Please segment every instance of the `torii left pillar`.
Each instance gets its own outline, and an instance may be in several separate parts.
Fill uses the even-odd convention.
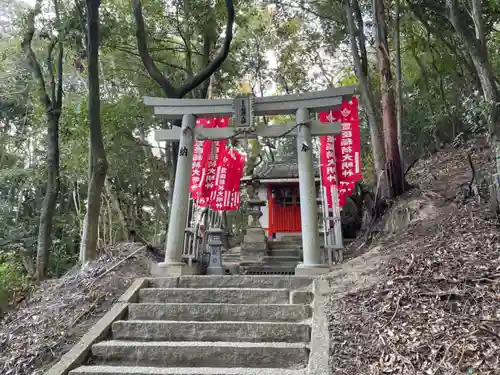
[[[186,219],[188,212],[190,188],[190,177],[193,158],[194,142],[194,130],[196,123],[196,118],[192,115],[184,115],[182,119],[178,159],[173,192],[171,212],[169,220],[169,228],[167,236],[165,261],[156,265],[155,276],[177,276],[193,274],[193,269],[182,260],[182,255],[184,243],[185,227]]]

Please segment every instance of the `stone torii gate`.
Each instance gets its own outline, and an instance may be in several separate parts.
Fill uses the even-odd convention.
[[[154,134],[156,141],[180,141],[178,158],[166,247],[165,262],[158,264],[157,273],[166,276],[177,276],[190,273],[187,266],[182,260],[185,224],[188,212],[191,170],[193,158],[194,140],[241,138],[248,136],[279,137],[284,134],[297,136],[299,183],[303,254],[303,262],[297,266],[296,274],[317,274],[328,272],[328,265],[322,264],[319,240],[318,218],[312,149],[312,136],[339,134],[341,130],[341,123],[321,123],[310,118],[310,113],[315,113],[340,108],[342,101],[349,100],[355,92],[355,85],[294,95],[263,97],[239,96],[234,99],[175,99],[144,97],[145,105],[154,107],[154,116],[171,120],[182,118],[182,126],[171,129],[156,130]],[[253,116],[274,115],[286,115],[296,113],[296,122],[256,129],[253,122]],[[197,117],[233,117],[233,128],[203,128],[195,126]]]

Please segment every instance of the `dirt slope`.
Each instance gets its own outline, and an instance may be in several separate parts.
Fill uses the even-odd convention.
[[[96,262],[85,272],[81,272],[76,268],[59,279],[47,281],[33,291],[30,296],[0,321],[0,375],[35,375],[42,374],[76,343],[85,332],[102,316],[127,288],[135,278],[149,275],[149,263],[156,259],[144,248],[109,272],[109,270],[140,248],[140,244],[126,243],[106,248]]]
[[[464,198],[472,175],[468,159],[470,153],[479,180],[491,167],[489,151],[470,147],[464,147],[459,150],[449,150],[417,162],[409,176],[410,182],[418,187],[399,199],[380,224],[381,233],[370,247],[360,247],[365,254],[337,267],[332,274],[339,280],[333,283],[330,301],[330,331],[333,343],[331,350],[331,366],[334,374],[500,374],[500,230],[497,219],[490,214],[487,193],[484,185],[479,184],[477,190],[482,197]]]

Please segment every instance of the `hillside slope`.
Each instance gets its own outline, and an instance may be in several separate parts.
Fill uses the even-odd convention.
[[[45,281],[0,321],[0,375],[37,375],[42,374],[76,343],[83,335],[111,306],[137,277],[149,276],[150,261],[159,261],[140,244],[132,243],[124,243],[108,247],[101,252],[101,256],[84,272],[80,272],[78,266],[59,279]]]
[[[331,366],[334,374],[500,374],[500,230],[497,218],[490,213],[486,187],[481,178],[492,168],[489,150],[469,145],[458,150],[447,150],[418,162],[409,175],[409,182],[417,187],[398,200],[380,223],[380,233],[369,247],[361,246],[365,254],[338,267],[332,274],[335,278],[330,299],[330,331],[333,342],[331,349]],[[472,174],[468,156],[470,154],[479,185],[473,188],[479,195],[467,197]]]

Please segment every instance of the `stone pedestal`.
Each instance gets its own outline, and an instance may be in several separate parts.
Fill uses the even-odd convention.
[[[242,242],[240,256],[242,262],[260,262],[264,256],[268,255],[268,246],[266,233],[262,227],[259,220],[262,215],[261,208],[266,205],[266,201],[261,200],[258,196],[258,190],[260,183],[258,180],[253,180],[251,184],[247,186],[247,191],[250,198],[248,201],[250,222]]]
[[[298,276],[315,276],[327,273],[331,270],[330,269],[329,265],[322,264],[308,265],[307,265],[303,263],[299,263],[295,269],[295,275]]]

